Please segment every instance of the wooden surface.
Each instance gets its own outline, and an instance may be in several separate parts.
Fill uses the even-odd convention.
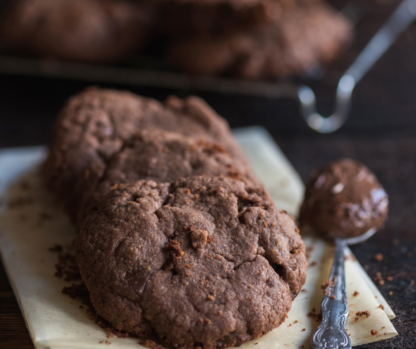
[[[308,129],[300,118],[296,103],[289,100],[276,100],[207,94],[202,95],[220,114],[227,118],[233,127],[261,124],[269,130],[289,159],[305,180],[311,170],[328,161],[347,156],[360,160],[374,171],[390,195],[390,218],[385,228],[369,241],[351,249],[372,278],[380,271],[385,278],[392,275],[393,279],[378,287],[398,316],[393,322],[399,333],[398,337],[382,342],[363,346],[359,348],[416,348],[416,284],[412,284],[416,279],[416,27],[414,26],[403,34],[398,42],[380,61],[356,88],[351,118],[341,130],[332,135],[319,135]],[[48,131],[60,107],[67,97],[86,86],[84,82],[71,82],[49,79],[29,78],[0,75],[0,147],[46,144]],[[4,271],[0,264],[0,349],[28,349],[33,347],[15,298]],[[358,26],[357,44],[337,64],[326,78],[313,86],[318,93],[321,111],[328,113],[331,111],[334,86],[339,73],[381,24],[394,5],[374,5],[374,15]],[[163,98],[170,94],[186,95],[190,92],[137,88],[132,91],[157,98]],[[383,254],[383,261],[377,263],[373,257],[378,253]]]

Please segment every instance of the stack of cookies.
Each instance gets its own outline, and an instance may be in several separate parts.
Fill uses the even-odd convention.
[[[277,209],[248,164],[242,151],[234,139],[226,123],[200,99],[193,97],[182,100],[171,97],[164,103],[123,92],[90,88],[72,98],[61,112],[53,129],[50,152],[44,167],[44,175],[48,186],[56,195],[77,226],[76,259],[95,311],[117,330],[149,339],[168,346],[186,348],[222,348],[240,344],[263,335],[281,324],[305,281],[307,264],[304,244],[292,217]]]
[[[201,75],[228,75],[250,79],[276,79],[300,74],[334,60],[351,38],[351,24],[322,0],[19,0],[10,7],[2,21],[1,36],[3,42],[8,48],[42,57],[92,63],[107,63],[124,59],[133,53],[143,51],[147,44],[155,41],[160,44],[168,62],[174,67],[186,73]]]

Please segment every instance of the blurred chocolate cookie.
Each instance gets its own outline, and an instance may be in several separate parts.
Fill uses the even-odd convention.
[[[199,37],[172,41],[168,49],[168,57],[173,65],[188,73],[202,75],[214,75],[227,74],[250,79],[273,79],[300,74],[314,67],[327,63],[335,58],[345,47],[351,38],[352,30],[351,26],[345,18],[326,5],[316,2],[293,7],[279,19],[253,30],[242,30],[224,35],[213,36],[209,38]]]
[[[281,18],[286,9],[291,7],[296,0],[245,0],[241,1],[235,0],[161,0],[162,26],[162,30],[167,36],[177,38],[187,38],[197,36],[202,37],[227,34],[231,31],[252,28],[265,23]]]
[[[84,62],[112,62],[123,58],[133,51],[142,47],[149,37],[154,21],[154,6],[122,0],[118,1],[114,0],[20,0],[13,3],[4,16],[1,28],[1,37],[5,46],[20,52],[34,55],[45,58]]]

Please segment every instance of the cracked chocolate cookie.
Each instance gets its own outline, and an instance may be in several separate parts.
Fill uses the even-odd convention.
[[[142,47],[148,39],[154,23],[155,10],[152,5],[135,3],[127,1],[101,0],[19,0],[10,5],[10,9],[4,15],[1,27],[1,35],[3,43],[8,47],[14,50],[46,58],[85,62],[112,62],[123,58],[128,54]]]
[[[110,158],[106,164],[96,164],[89,167],[76,185],[77,196],[82,198],[77,221],[81,222],[89,213],[91,209],[96,209],[103,198],[115,184],[130,183],[143,179],[152,180],[159,183],[164,182],[172,182],[179,179],[199,175],[222,175],[242,180],[251,187],[261,187],[260,183],[248,166],[240,161],[235,161],[220,145],[195,137],[187,137],[177,133],[158,130],[140,131],[124,143],[123,147]]]
[[[241,30],[226,34],[208,37],[196,37],[172,41],[167,51],[168,57],[173,65],[188,73],[200,75],[217,75],[224,74],[237,76],[250,79],[273,79],[301,74],[318,66],[325,64],[334,59],[349,41],[351,37],[351,26],[345,18],[324,4],[312,2],[308,4],[295,6],[289,10],[279,19],[253,30]]]
[[[71,98],[60,114],[52,131],[50,152],[44,167],[44,173],[48,187],[59,197],[67,211],[75,219],[81,199],[78,192],[75,188],[79,178],[86,175],[84,171],[89,167],[104,168],[111,157],[122,149],[124,143],[140,130],[161,130],[172,131],[187,136],[216,143],[233,157],[235,161],[246,163],[244,154],[234,139],[225,120],[220,117],[203,101],[196,97],[189,97],[183,100],[171,97],[163,104],[158,101],[138,96],[131,93],[94,88],[90,88]]]
[[[117,329],[154,339],[160,343],[183,348],[205,347],[210,348],[238,345],[267,333],[281,324],[290,308],[292,299],[300,292],[306,276],[305,248],[293,219],[285,213],[277,210],[263,191],[245,186],[243,182],[229,178],[200,176],[163,184],[144,180],[132,184],[115,186],[103,201],[99,209],[88,217],[81,228],[76,243],[76,256],[83,279],[89,289],[94,309]]]

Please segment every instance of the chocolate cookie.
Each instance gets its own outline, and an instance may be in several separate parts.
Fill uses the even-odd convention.
[[[321,233],[333,238],[337,237],[344,238],[352,237],[361,235],[373,228],[377,230],[383,226],[388,214],[389,199],[384,189],[370,170],[359,162],[349,159],[341,159],[325,166],[311,177],[306,188],[304,200],[300,212],[300,222],[311,226]]]
[[[231,31],[252,28],[271,21],[280,19],[283,15],[286,9],[292,5],[296,0],[246,0],[244,1],[232,0],[161,0],[162,26],[163,32],[170,37],[180,37],[180,38],[196,36],[200,37],[216,35],[222,35]]]
[[[154,339],[164,344],[185,348],[201,347],[211,348],[237,345],[267,333],[281,324],[291,306],[291,301],[300,291],[305,279],[307,265],[304,246],[293,219],[285,213],[278,211],[261,190],[245,187],[243,182],[229,178],[211,177],[192,177],[171,183],[159,183],[143,180],[133,184],[115,186],[104,200],[98,211],[91,214],[80,229],[76,244],[76,255],[82,277],[88,288],[96,311],[117,329]]]
[[[261,187],[260,183],[251,170],[246,164],[240,161],[235,161],[219,144],[209,142],[201,138],[187,137],[180,134],[157,130],[150,131],[140,131],[125,142],[122,148],[110,158],[106,164],[95,164],[89,167],[76,185],[77,196],[82,197],[77,222],[82,222],[92,209],[96,209],[104,196],[108,194],[115,184],[132,183],[142,179],[152,180],[159,183],[164,182],[172,182],[179,179],[199,175],[222,175],[241,180],[251,187]]]
[[[323,3],[312,3],[296,6],[285,12],[283,17],[259,28],[254,30],[238,31],[225,35],[214,36],[210,38],[196,38],[172,41],[167,54],[173,65],[188,73],[203,75],[211,75],[228,74],[245,78],[255,79],[262,78],[277,78],[300,74],[314,67],[319,66],[333,60],[344,47],[351,37],[351,26],[346,19]]]
[[[53,190],[63,202],[64,206],[74,219],[77,214],[78,206],[81,199],[74,188],[78,180],[89,166],[103,167],[113,155],[120,151],[126,141],[140,130],[151,130],[158,129],[171,131],[217,143],[237,161],[245,162],[245,156],[231,134],[227,123],[199,98],[191,97],[182,100],[172,97],[163,104],[151,99],[140,97],[130,93],[90,88],[71,99],[61,112],[54,127],[52,132],[50,152],[44,167],[44,171],[48,187]]]
[[[154,6],[121,0],[20,0],[13,4],[3,20],[1,34],[4,44],[13,49],[45,58],[49,58],[83,62],[109,62],[121,59],[134,50],[141,48],[148,38],[154,22]]]

